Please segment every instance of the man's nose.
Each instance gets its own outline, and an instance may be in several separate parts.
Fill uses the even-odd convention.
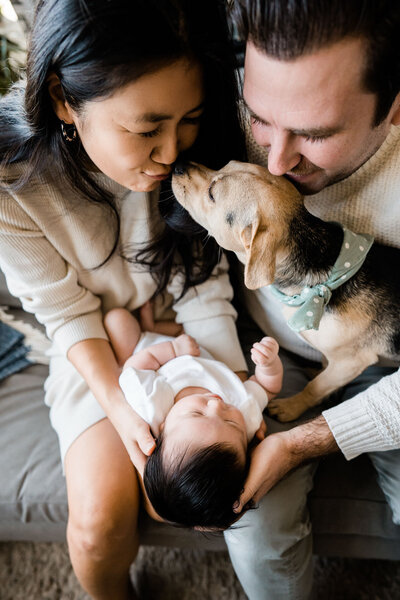
[[[283,137],[276,137],[271,140],[268,155],[268,169],[272,175],[279,176],[283,175],[288,172],[289,172],[298,165],[301,159],[301,155],[296,150],[290,140]]]

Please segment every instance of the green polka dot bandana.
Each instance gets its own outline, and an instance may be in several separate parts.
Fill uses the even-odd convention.
[[[300,293],[292,296],[286,295],[273,285],[269,286],[274,295],[282,302],[287,305],[300,307],[287,322],[291,329],[297,332],[313,329],[318,330],[325,307],[330,300],[333,291],[354,275],[361,267],[374,241],[373,237],[368,234],[356,234],[343,227],[344,237],[341,250],[328,279],[324,282],[310,287],[304,287]]]

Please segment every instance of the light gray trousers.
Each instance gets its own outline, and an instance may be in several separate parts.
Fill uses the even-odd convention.
[[[307,494],[312,488],[314,474],[317,466],[316,462],[298,468],[278,483],[261,501],[257,509],[248,511],[238,523],[224,533],[233,566],[246,594],[250,600],[306,600],[310,597],[313,579],[311,526],[307,506]],[[400,450],[382,452],[374,452],[369,455],[377,471],[379,483],[393,512],[393,521],[400,525]],[[284,397],[299,392],[311,378],[304,361],[282,351],[281,356],[284,366],[284,388],[281,395]],[[341,391],[341,400],[348,399],[365,389],[385,375],[391,374],[395,369],[371,367]],[[297,423],[286,426],[266,417],[267,426],[269,433],[289,428]]]

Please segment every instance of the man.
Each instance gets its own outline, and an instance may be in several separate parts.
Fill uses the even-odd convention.
[[[400,247],[400,49],[400,6],[395,1],[349,0],[236,0],[233,4],[233,16],[239,31],[247,41],[243,97],[249,115],[253,139],[249,141],[249,161],[267,164],[271,174],[286,176],[304,194],[307,208],[322,219],[338,221],[354,231],[371,233],[379,243]],[[321,416],[288,430],[269,421],[270,435],[256,448],[245,489],[236,508],[238,512],[249,499],[261,500],[259,508],[244,515],[238,528],[227,532],[226,539],[234,567],[250,600],[307,599],[312,591],[312,549],[306,497],[312,486],[313,464],[301,465],[308,460],[339,450],[349,459],[367,451],[378,473],[380,484],[392,509],[394,522],[400,524],[400,373],[392,366],[371,367],[342,391],[340,404],[323,412]],[[264,289],[247,294],[248,311],[262,329],[277,338],[283,348],[290,351],[286,359],[286,395],[300,391],[308,381],[307,369],[322,358],[284,324],[278,301]]]

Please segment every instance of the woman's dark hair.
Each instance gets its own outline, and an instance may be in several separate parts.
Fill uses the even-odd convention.
[[[245,40],[249,39],[262,51],[272,57],[282,60],[290,60],[341,40],[347,37],[357,37],[364,38],[366,42],[366,55],[364,75],[364,85],[366,90],[377,95],[377,104],[375,113],[374,124],[378,125],[387,115],[400,88],[400,2],[391,0],[233,0],[232,17],[240,36]]]
[[[24,160],[24,174],[17,179],[4,181],[7,186],[21,187],[37,175],[50,172],[57,177],[60,184],[71,187],[85,200],[103,204],[114,215],[116,231],[114,247],[105,250],[106,261],[118,245],[119,220],[112,195],[101,187],[88,168],[88,158],[80,142],[66,144],[62,136],[60,123],[52,107],[47,82],[50,72],[59,76],[64,97],[79,115],[87,101],[108,97],[121,87],[184,57],[197,62],[203,67],[207,95],[204,120],[198,140],[189,157],[217,166],[240,154],[243,148],[239,122],[236,111],[236,97],[233,65],[222,0],[77,0],[40,0],[36,8],[29,47],[25,82],[18,83],[0,102],[0,160],[4,168]],[[150,253],[150,264],[161,287],[165,284],[178,252],[185,255],[186,276],[196,270],[191,263],[192,247],[188,242],[191,234],[171,234],[167,226],[164,233]],[[215,263],[217,254],[214,246],[207,274]],[[162,264],[162,273],[157,267]],[[200,236],[198,229],[195,238]]]
[[[157,442],[156,448],[148,459],[145,467],[143,481],[148,498],[157,514],[172,524],[189,528],[202,527],[212,530],[224,530],[233,524],[240,516],[231,509],[242,491],[249,467],[249,459],[247,455],[245,462],[241,461],[236,451],[227,443],[217,443],[205,448],[201,448],[190,455],[186,452],[176,457],[167,465],[163,455],[162,433]],[[252,507],[250,502],[244,510]]]

